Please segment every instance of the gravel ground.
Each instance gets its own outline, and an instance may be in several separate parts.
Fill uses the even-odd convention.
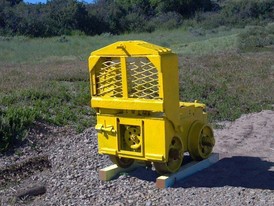
[[[42,124],[30,136],[29,140],[32,144],[28,144],[18,150],[17,155],[0,156],[0,169],[11,163],[18,163],[32,156],[47,155],[51,166],[22,177],[19,182],[9,182],[4,186],[0,186],[0,205],[148,205],[265,205],[274,205],[274,149],[274,111],[264,111],[260,113],[245,115],[232,123],[223,123],[224,128],[215,131],[217,143],[214,151],[221,152],[223,158],[213,166],[192,176],[185,181],[177,182],[172,188],[160,189],[155,188],[156,171],[140,168],[128,174],[124,174],[112,181],[106,182],[98,180],[98,169],[112,164],[107,157],[97,154],[97,141],[95,128],[90,128],[77,136],[67,128],[60,128],[52,127]],[[30,198],[16,199],[17,192],[37,184],[45,185],[47,192],[42,195]],[[34,150],[33,143],[37,144]],[[255,141],[256,137],[260,141]],[[254,131],[250,130],[251,126]]]

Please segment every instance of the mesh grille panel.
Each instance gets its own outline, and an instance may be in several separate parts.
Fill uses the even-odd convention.
[[[120,61],[107,61],[103,63],[102,62],[102,67],[96,71],[96,80],[97,86],[96,84],[97,91],[97,95],[95,96],[115,97],[122,97],[122,86],[121,69],[121,65]]]
[[[147,99],[159,99],[159,92],[158,71],[150,61],[146,58],[127,58],[127,65],[126,63],[127,71],[127,80],[128,98]],[[96,96],[107,97],[123,97],[122,73],[121,68],[121,64],[119,60],[113,60],[109,61],[106,61],[102,63],[101,67],[96,70]]]
[[[127,65],[128,81],[128,94],[130,98],[149,99],[158,99],[159,97],[159,89],[158,76],[158,72],[156,68],[154,66],[148,59],[144,58],[132,58],[130,62],[129,61]]]

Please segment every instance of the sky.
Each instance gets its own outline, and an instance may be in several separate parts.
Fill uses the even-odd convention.
[[[45,3],[48,1],[46,0],[24,0],[24,2],[29,3],[37,3],[42,2],[40,3]],[[79,0],[81,1],[88,2],[86,3],[90,3],[94,0]]]

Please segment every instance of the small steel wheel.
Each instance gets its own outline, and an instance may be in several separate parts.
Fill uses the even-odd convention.
[[[169,145],[168,161],[166,162],[155,162],[153,163],[156,170],[159,174],[162,174],[173,173],[179,170],[183,161],[184,152],[183,147],[181,140],[177,137],[174,137],[171,142],[170,147]]]
[[[109,155],[110,160],[115,164],[120,167],[123,168],[127,168],[131,166],[134,162],[134,159],[132,159],[121,157],[115,156],[113,155]]]
[[[207,124],[203,124],[202,122],[198,121],[192,125],[188,139],[188,149],[191,157],[195,160],[200,160],[208,158],[212,152],[213,148],[215,144],[215,141],[212,128]]]

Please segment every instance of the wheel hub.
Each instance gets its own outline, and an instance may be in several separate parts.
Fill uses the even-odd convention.
[[[125,141],[128,147],[130,147],[130,148],[135,150],[141,147],[141,138],[140,127],[132,126],[128,126],[127,125],[126,130],[124,135]]]
[[[212,128],[207,124],[203,124],[202,122],[196,122],[192,127],[190,132],[188,149],[191,156],[194,160],[199,160],[208,158],[212,151],[215,144],[215,140],[213,134]]]
[[[168,160],[168,161],[163,163],[159,162],[154,162],[154,166],[156,170],[159,174],[173,173],[177,171],[180,167],[182,163],[184,154],[183,150],[183,146],[181,141],[178,137],[174,137],[169,147]]]

